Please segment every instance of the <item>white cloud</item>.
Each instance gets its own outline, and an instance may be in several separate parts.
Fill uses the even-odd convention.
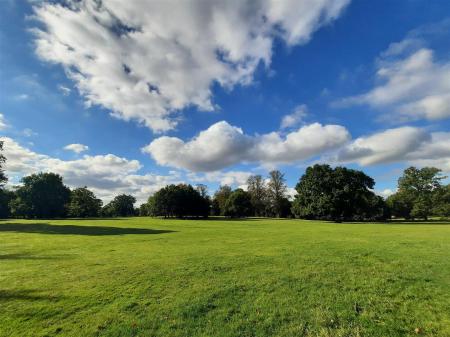
[[[67,6],[52,2],[41,3],[34,6],[35,18],[42,26],[34,29],[37,55],[43,60],[62,65],[88,103],[102,106],[110,110],[113,116],[126,120],[137,120],[155,131],[165,131],[176,127],[179,110],[192,105],[202,110],[212,110],[214,106],[211,89],[213,82],[229,89],[237,84],[249,84],[254,72],[260,62],[269,67],[272,55],[273,38],[280,37],[289,45],[305,44],[318,28],[336,19],[350,0],[292,0],[288,1],[266,0],[229,2],[225,1],[138,1],[107,0],[101,1],[85,0],[81,1],[69,1]]]
[[[280,127],[283,129],[292,127],[297,126],[303,121],[306,116],[307,116],[308,112],[307,106],[303,104],[296,107],[292,113],[284,116],[282,119]]]
[[[37,133],[33,131],[33,130],[29,128],[25,128],[22,132],[22,134],[26,137],[32,137],[37,135]]]
[[[202,174],[192,173],[188,173],[189,180],[195,182],[217,182],[221,185],[238,186],[238,187],[246,185],[247,180],[253,173],[246,171],[225,171],[227,172],[219,171],[214,172],[207,172]]]
[[[5,118],[4,119],[4,115],[0,113],[0,131],[3,130],[4,130],[8,128],[8,125]]]
[[[224,121],[221,121],[200,132],[196,137],[189,141],[185,142],[179,138],[166,136],[158,138],[142,149],[144,153],[149,153],[158,164],[168,166],[190,170],[196,172],[200,171],[205,172],[218,170],[241,162],[246,163],[255,162],[263,164],[284,163],[291,163],[315,156],[329,150],[338,148],[346,143],[349,138],[348,132],[344,127],[337,125],[323,125],[316,123],[305,126],[284,136],[276,132],[262,135],[250,136],[243,133],[242,129],[231,125]]]
[[[446,172],[450,172],[450,132],[435,132],[429,133],[422,129],[411,127],[400,127],[402,128],[390,129],[368,136],[358,138],[340,150],[337,156],[337,161],[343,163],[356,162],[363,166],[395,162],[405,162],[409,164],[421,167],[426,166],[433,166],[441,169]]]
[[[13,139],[1,136],[0,140],[4,141],[4,154],[7,159],[5,166],[8,176],[15,181],[22,176],[39,172],[54,172],[63,176],[65,184],[71,187],[87,186],[106,202],[110,200],[116,195],[122,193],[132,194],[137,198],[139,203],[145,201],[152,193],[168,184],[181,182],[180,176],[175,174],[167,176],[151,174],[141,175],[137,173],[142,167],[139,161],[122,158],[112,154],[91,156],[85,155],[80,159],[67,161],[34,152],[27,148],[22,146]]]
[[[367,104],[381,110],[386,109],[390,112],[384,116],[390,119],[395,119],[400,121],[420,119],[437,120],[450,117],[450,60],[440,61],[435,60],[433,50],[423,47],[410,52],[412,46],[417,46],[416,41],[407,39],[399,43],[392,44],[384,54],[379,64],[377,75],[380,84],[365,94],[344,99],[341,104]],[[403,54],[408,51],[407,55]]]
[[[359,137],[341,151],[338,156],[338,160],[342,162],[349,162],[356,161],[361,165],[369,165],[381,163],[395,162],[404,159],[405,155],[417,149],[423,142],[428,141],[430,137],[428,133],[421,129],[412,127],[400,127],[402,128],[390,129],[369,136]]]
[[[396,193],[396,191],[391,189],[385,189],[381,191],[375,191],[376,194],[384,198],[385,199],[392,195],[392,194]]]
[[[58,88],[64,96],[68,96],[71,92],[71,89],[63,85],[59,85]]]
[[[89,150],[89,147],[86,145],[81,144],[77,143],[73,143],[75,144],[70,144],[64,147],[65,150],[72,151],[78,154],[85,151]]]

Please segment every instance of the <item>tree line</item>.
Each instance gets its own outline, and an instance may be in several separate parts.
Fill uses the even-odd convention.
[[[413,167],[407,168],[399,179],[397,192],[385,200],[373,192],[375,181],[363,172],[339,166],[334,168],[328,165],[316,165],[308,167],[295,187],[296,193],[294,199],[290,200],[284,174],[277,170],[271,171],[267,177],[253,175],[248,178],[246,190],[239,188],[233,190],[229,185],[220,186],[213,196],[209,196],[206,185],[193,186],[188,184],[169,185],[157,191],[139,208],[135,208],[136,199],[132,195],[120,194],[106,205],[86,187],[71,189],[64,185],[63,178],[56,173],[37,173],[22,178],[20,185],[11,190],[4,187],[7,180],[3,168],[6,158],[0,153],[0,218],[55,218],[72,217],[76,218],[97,217],[153,216],[182,218],[187,217],[206,217],[210,216],[241,217],[255,216],[262,217],[295,218],[341,221],[354,221],[383,220],[395,217],[410,219],[426,219],[430,216],[450,217],[450,185],[442,185],[444,177],[439,169],[431,167],[417,168]],[[4,145],[0,141],[0,152]]]

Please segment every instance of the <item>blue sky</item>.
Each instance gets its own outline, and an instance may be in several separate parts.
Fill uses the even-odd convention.
[[[276,167],[286,174],[288,186],[294,187],[306,166],[319,161],[361,169],[376,179],[376,190],[386,194],[395,189],[397,178],[405,167],[433,165],[450,172],[450,4],[444,0],[360,1],[341,0],[309,1],[243,1],[227,4],[211,1],[128,3],[106,0],[97,8],[91,1],[71,3],[24,1],[5,1],[0,16],[0,134],[4,140],[11,184],[17,183],[21,176],[37,171],[55,171],[63,175],[70,186],[88,185],[105,200],[118,193],[133,193],[142,201],[158,187],[175,182],[206,183],[212,192],[221,184],[243,185],[249,174],[265,174]]]

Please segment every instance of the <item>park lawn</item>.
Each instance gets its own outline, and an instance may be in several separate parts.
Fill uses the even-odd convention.
[[[450,336],[450,223],[342,224],[295,220],[252,219],[244,220],[169,220],[146,218],[129,218],[109,220],[0,220],[0,336],[213,336],[384,336]]]

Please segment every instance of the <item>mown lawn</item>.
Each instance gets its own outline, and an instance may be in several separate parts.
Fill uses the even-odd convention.
[[[450,223],[415,224],[341,224],[288,220],[163,220],[147,218],[129,218],[112,220],[0,221],[0,336],[239,336],[431,336],[450,337]]]

